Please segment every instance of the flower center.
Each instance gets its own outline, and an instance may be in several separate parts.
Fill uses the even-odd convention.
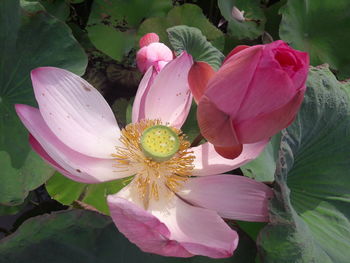
[[[142,133],[141,140],[141,146],[146,157],[148,157],[157,162],[165,161],[171,159],[179,149],[180,144],[178,136],[172,129],[166,126],[162,125],[157,125],[148,128]]]
[[[173,127],[164,125],[158,120],[143,120],[139,122],[127,125],[121,132],[120,140],[124,147],[117,147],[117,153],[112,155],[115,157],[117,167],[126,169],[133,172],[135,176],[130,184],[130,190],[143,204],[146,210],[150,200],[158,201],[163,200],[174,192],[177,192],[192,174],[194,157],[191,151],[189,151],[190,143],[185,139],[186,137],[181,131]]]

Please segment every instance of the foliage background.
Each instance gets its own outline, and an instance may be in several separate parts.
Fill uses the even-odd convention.
[[[350,257],[350,182],[349,178],[350,164],[350,110],[349,99],[350,55],[349,51],[350,2],[346,0],[219,0],[180,1],[160,0],[0,0],[0,250],[0,262],[141,262],[245,262],[289,262],[346,263]],[[169,258],[143,253],[119,233],[109,217],[105,198],[107,194],[115,193],[128,183],[127,179],[96,185],[90,185],[73,182],[48,167],[30,148],[27,141],[28,134],[15,114],[14,103],[36,105],[29,76],[32,69],[41,66],[54,66],[64,68],[82,76],[99,89],[113,109],[119,124],[123,126],[130,122],[131,105],[142,76],[134,66],[139,37],[149,32],[156,32],[164,42],[177,53],[186,50],[198,61],[206,61],[217,69],[228,52],[237,45],[264,44],[281,38],[293,47],[310,53],[312,66],[307,83],[308,89],[300,112],[292,125],[275,136],[259,158],[233,172],[268,183],[276,194],[270,205],[270,224],[229,221],[230,226],[238,231],[240,238],[239,248],[231,258],[219,260],[197,257],[186,259]],[[198,133],[195,116],[196,109],[194,104],[183,131],[193,140]],[[239,22],[230,14],[233,6],[245,11],[245,21]]]

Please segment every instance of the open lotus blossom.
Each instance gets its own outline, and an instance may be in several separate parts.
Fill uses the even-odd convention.
[[[137,53],[136,58],[137,65],[140,71],[144,74],[148,69],[148,68],[152,66],[159,72],[167,63],[173,59],[173,52],[164,44],[159,42],[159,36],[154,33],[148,33],[141,38],[139,42],[140,49]]]
[[[208,141],[214,144],[217,151],[224,156],[230,158],[236,157],[242,149],[242,145],[246,143],[252,143],[267,139],[286,127],[294,120],[303,99],[306,88],[305,84],[307,77],[309,65],[309,58],[307,53],[298,51],[291,48],[284,42],[280,40],[269,44],[252,46],[238,46],[228,55],[220,69],[216,73],[206,64],[202,62],[195,64],[189,75],[189,82],[195,98],[198,103],[197,118],[201,132]]]
[[[133,175],[132,181],[118,193],[108,196],[108,203],[113,220],[120,231],[131,241],[144,251],[166,256],[189,257],[197,254],[215,258],[230,257],[237,246],[238,234],[226,224],[222,218],[252,221],[267,221],[267,203],[273,192],[265,185],[245,177],[222,173],[229,171],[257,157],[263,149],[267,141],[244,145],[241,155],[234,160],[225,159],[215,152],[212,145],[207,143],[192,148],[180,129],[188,114],[192,99],[187,80],[188,72],[192,64],[192,57],[184,53],[171,62],[159,73],[151,66],[146,73],[140,84],[134,103],[131,123],[121,130],[118,126],[112,111],[100,93],[84,80],[78,76],[65,70],[51,67],[44,67],[33,70],[31,74],[35,95],[40,109],[25,105],[15,105],[18,115],[30,133],[30,143],[39,155],[64,175],[76,181],[87,183],[98,183]]]

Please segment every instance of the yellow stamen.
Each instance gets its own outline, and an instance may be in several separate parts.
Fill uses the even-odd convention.
[[[127,125],[121,132],[120,140],[125,147],[117,147],[116,154],[112,154],[115,158],[117,167],[131,169],[135,172],[134,184],[140,197],[143,201],[145,208],[147,208],[150,199],[158,200],[164,198],[165,192],[177,192],[188,179],[192,172],[194,156],[188,149],[191,144],[185,139],[185,135],[179,130],[173,127],[161,125],[160,120],[143,120],[137,123]],[[165,131],[165,135],[174,136],[178,141],[178,146],[174,144],[168,147],[156,145],[162,143],[163,139],[154,141],[154,145],[152,146],[156,153],[162,149],[166,155],[170,153],[170,157],[160,160],[146,154],[141,143],[142,137],[147,129],[151,131],[151,136],[144,136],[143,140],[152,137],[158,130]],[[173,154],[172,152],[175,147],[176,150]]]

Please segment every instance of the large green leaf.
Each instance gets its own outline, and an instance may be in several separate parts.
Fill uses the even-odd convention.
[[[224,43],[224,34],[218,29],[213,25],[212,25],[202,12],[201,8],[196,5],[190,4],[186,4],[179,6],[175,7],[171,10],[169,12],[166,18],[161,17],[155,18],[150,18],[145,20],[141,25],[139,29],[138,36],[140,37],[147,33],[151,32],[155,32],[160,36],[160,40],[167,45],[170,46],[170,42],[168,40],[166,29],[178,25],[185,25],[198,28],[212,45],[218,49],[223,51]]]
[[[103,0],[95,0],[92,5],[87,27],[88,34],[91,41],[99,50],[114,59],[120,61],[131,49],[134,46],[136,37],[136,29],[143,19],[150,17],[164,16],[170,9],[172,5],[171,0],[150,0],[146,1],[142,0],[131,0],[127,1],[121,0],[111,0],[107,1]]]
[[[31,199],[31,194],[29,194],[27,198],[19,205],[15,206],[10,206],[0,205],[0,217],[6,215],[13,215],[18,213],[28,205],[28,203]]]
[[[198,28],[190,27],[182,25],[183,26],[175,26],[167,29],[169,40],[176,53],[179,54],[183,51],[187,51],[187,53],[191,54],[193,58],[197,61],[202,61],[206,62],[211,65],[214,69],[218,70],[225,56],[209,42],[207,41],[205,37],[202,33]]]
[[[92,26],[88,26],[88,34],[89,38],[94,45],[98,49],[105,54],[118,61],[121,61],[124,55],[128,53],[134,45],[135,40],[135,36],[133,32],[127,31],[123,32],[116,29],[107,25],[101,24],[95,24]]]
[[[260,251],[265,262],[301,262],[344,263],[349,262],[350,254],[350,163],[349,159],[350,153],[350,84],[339,82],[327,67],[311,68],[307,85],[308,86],[304,102],[295,122],[283,132],[279,159],[275,179],[275,197],[271,203],[270,212],[271,223],[262,231],[259,240]]]
[[[28,141],[28,134],[16,115],[14,108],[14,103],[20,103],[32,105],[36,105],[30,81],[30,71],[34,68],[42,66],[54,66],[64,68],[79,74],[83,73],[88,62],[85,54],[73,37],[70,30],[64,23],[49,15],[39,3],[22,1],[23,7],[21,8],[18,0],[1,0],[0,5],[0,146],[2,167],[8,172],[0,172],[0,203],[9,204],[17,204],[24,199],[28,191],[39,186],[52,174],[52,170],[47,167],[38,157],[31,153]],[[4,185],[5,180],[9,185]]]
[[[19,204],[24,200],[24,196],[26,196],[25,190],[23,188],[23,182],[20,180],[21,178],[19,171],[11,166],[11,161],[9,156],[6,152],[2,151],[0,153],[0,165],[2,169],[0,189],[0,204],[7,205],[15,205]]]
[[[20,1],[34,2],[38,2],[44,6],[47,12],[59,19],[63,21],[67,20],[69,16],[70,12],[70,8],[68,2],[65,0],[22,0]]]
[[[316,65],[323,63],[329,63],[332,68],[339,70],[341,78],[348,78],[350,75],[350,54],[348,50],[350,43],[350,34],[346,31],[350,26],[350,1],[346,0],[321,0],[317,1],[295,0],[289,0],[285,7],[280,10],[282,14],[282,19],[280,27],[280,38],[290,43],[294,48],[309,52],[311,57],[311,64]]]
[[[237,262],[253,263],[255,254],[254,252],[254,243],[249,242],[245,236],[242,236],[240,244],[235,256],[227,259],[212,259],[204,257],[182,258],[171,258],[145,253],[132,244],[121,234],[117,230],[111,219],[109,217],[89,211],[79,210],[70,210],[32,218],[23,223],[16,232],[6,238],[0,240],[0,263],[44,262],[57,263],[75,263],[79,262],[90,263],[104,263],[108,262],[129,263],[223,263]]]
[[[271,140],[264,150],[259,156],[259,157],[245,165],[240,167],[244,174],[244,175],[254,179],[258,181],[265,182],[274,182],[274,176],[276,168],[276,162],[278,158],[278,153],[280,145],[281,135],[279,132],[277,135],[273,136]]]
[[[85,184],[73,181],[56,172],[46,183],[46,188],[51,197],[65,205],[71,205],[78,201],[83,202],[79,204],[86,204],[91,206],[101,212],[105,214],[109,214],[109,211],[106,200],[107,195],[116,193],[130,182],[129,178],[122,179],[104,183],[96,184]]]
[[[13,168],[11,165],[11,161],[9,155],[5,151],[0,151],[0,167],[2,167],[0,190],[0,204],[7,205],[17,205],[22,203],[30,191],[36,188],[48,179],[54,172],[53,168],[43,162],[39,156],[33,151],[29,152],[23,165],[20,169]]]
[[[263,10],[261,8],[261,1],[257,0],[218,0],[218,5],[220,9],[222,15],[228,22],[228,29],[227,27],[228,34],[233,36],[239,39],[255,39],[259,37],[264,31],[264,27],[266,20]],[[235,5],[239,10],[244,11],[244,17],[247,19],[244,21],[239,21],[235,19],[232,15],[232,9]]]

